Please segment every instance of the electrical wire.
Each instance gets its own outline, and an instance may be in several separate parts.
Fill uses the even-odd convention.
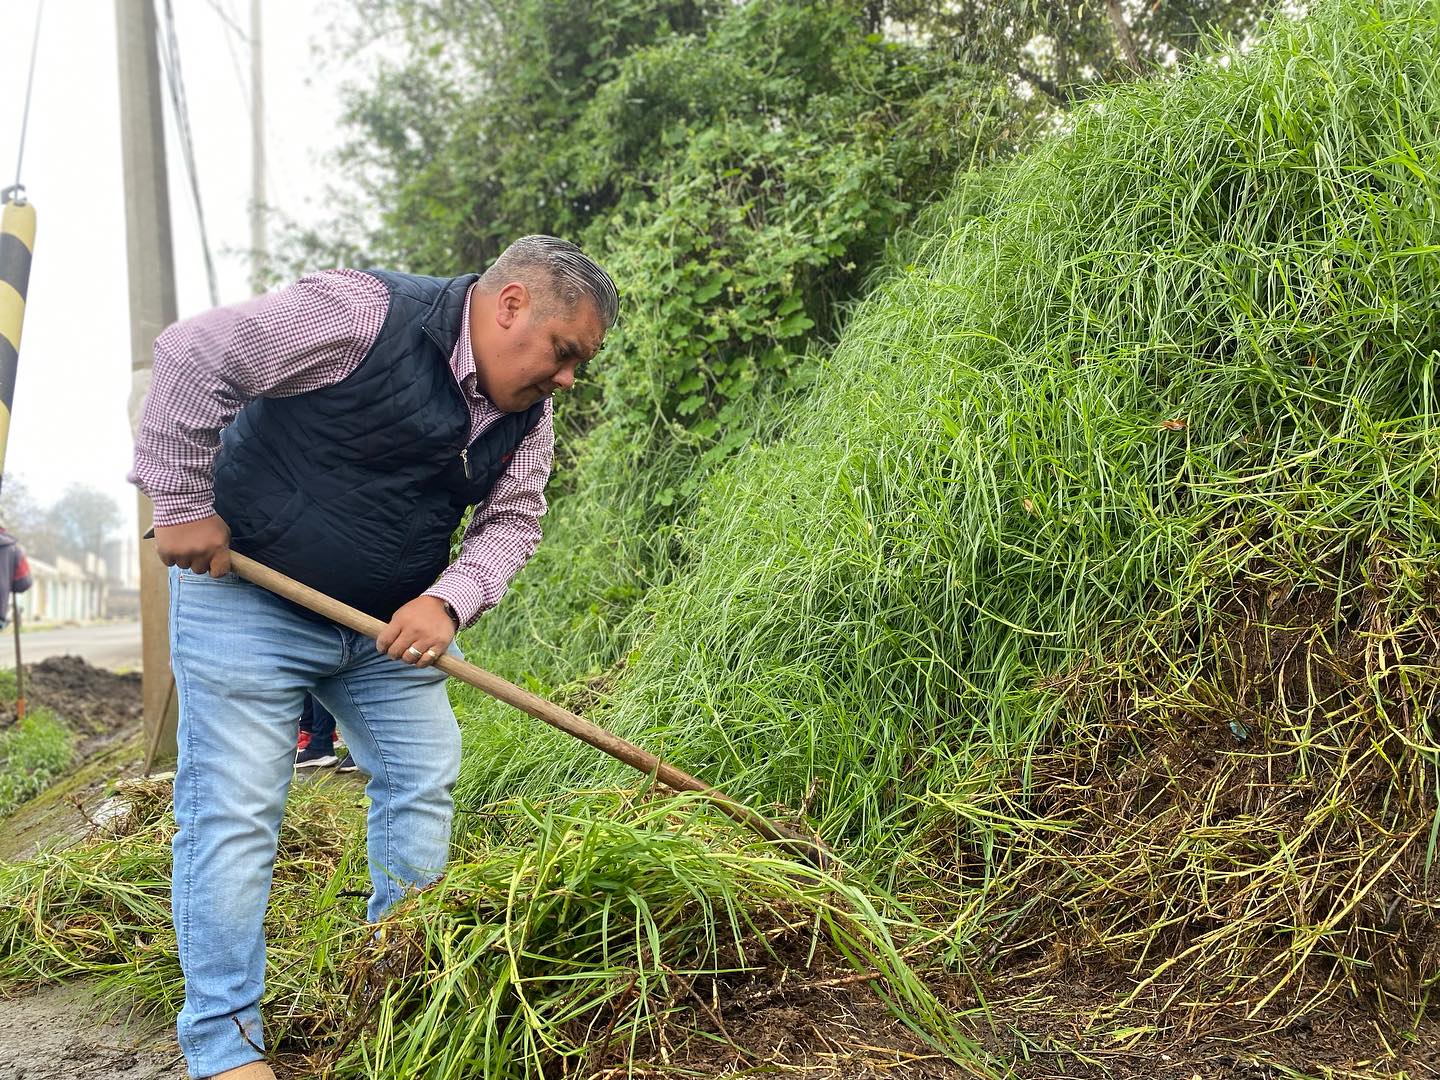
[[[225,17],[218,7],[212,4],[212,8],[220,15],[229,32],[224,35],[225,42],[235,80],[247,112],[252,109],[252,99],[250,81],[243,71],[240,58],[236,51],[234,38],[238,33],[229,19]],[[239,35],[242,45],[251,47],[249,35]]]
[[[159,45],[189,181],[198,224],[212,306],[219,306],[218,282],[207,230],[200,190],[187,102],[181,70],[178,42],[175,26],[172,0],[163,0],[163,31],[160,35]]]
[[[253,48],[252,36],[242,30],[234,15],[229,12],[228,7],[222,8],[217,0],[206,1],[227,29],[225,41],[236,83],[247,112],[253,111],[253,100],[249,77],[242,70],[242,63],[235,49],[234,38],[238,37],[243,46]],[[267,188],[271,193],[279,190],[270,158],[267,155],[264,172]],[[277,143],[268,112],[262,119],[265,140],[271,147]]]
[[[16,201],[18,203],[24,203],[24,188],[21,182],[21,175],[32,95],[41,23],[45,0],[39,0],[37,7],[32,46],[23,112],[14,185],[0,192],[0,202]]]
[[[248,33],[242,28],[236,19],[227,9],[222,7],[216,0],[206,0],[208,5],[228,28],[240,38],[242,42],[249,43]]]

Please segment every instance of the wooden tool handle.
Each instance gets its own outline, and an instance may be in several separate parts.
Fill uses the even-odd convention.
[[[730,817],[823,870],[833,862],[826,848],[811,838],[773,822],[738,801],[611,732],[466,661],[444,654],[433,663],[436,668],[598,749],[675,790],[697,793]],[[231,565],[238,576],[329,619],[375,640],[387,624],[232,550]]]

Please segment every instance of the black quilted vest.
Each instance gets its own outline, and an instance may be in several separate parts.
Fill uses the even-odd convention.
[[[382,620],[429,587],[448,563],[451,537],[467,507],[485,500],[521,441],[542,419],[543,400],[522,413],[505,413],[467,447],[470,414],[448,363],[460,332],[465,296],[476,275],[446,279],[367,270],[390,289],[390,303],[381,333],[357,369],[338,384],[292,397],[258,399],[248,404],[222,433],[215,471],[215,509],[232,529],[232,548]]]

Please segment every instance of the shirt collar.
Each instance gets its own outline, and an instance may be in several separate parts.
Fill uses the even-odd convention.
[[[462,310],[460,333],[450,359],[450,365],[457,383],[479,396],[474,389],[476,370],[471,340],[470,320],[471,300],[475,289],[478,285],[478,280],[467,290]]]

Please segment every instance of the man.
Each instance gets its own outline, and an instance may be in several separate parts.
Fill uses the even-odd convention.
[[[170,569],[172,656],[180,703],[171,904],[187,994],[176,1026],[192,1077],[269,1078],[259,1013],[265,958],[262,925],[304,696],[311,691],[344,725],[354,757],[369,779],[368,849],[373,890],[367,914],[375,921],[412,886],[435,880],[447,857],[460,738],[441,674],[430,668],[461,628],[497,602],[537,545],[553,446],[550,394],[569,388],[616,318],[618,299],[612,279],[573,245],[549,236],[516,240],[485,274],[446,279],[347,269],[313,275],[273,294],[177,323],[160,335],[131,477],[155,503],[156,549]],[[237,578],[229,572],[231,547],[388,622],[374,643]],[[452,534],[469,505],[477,506],[454,562],[447,566]]]

